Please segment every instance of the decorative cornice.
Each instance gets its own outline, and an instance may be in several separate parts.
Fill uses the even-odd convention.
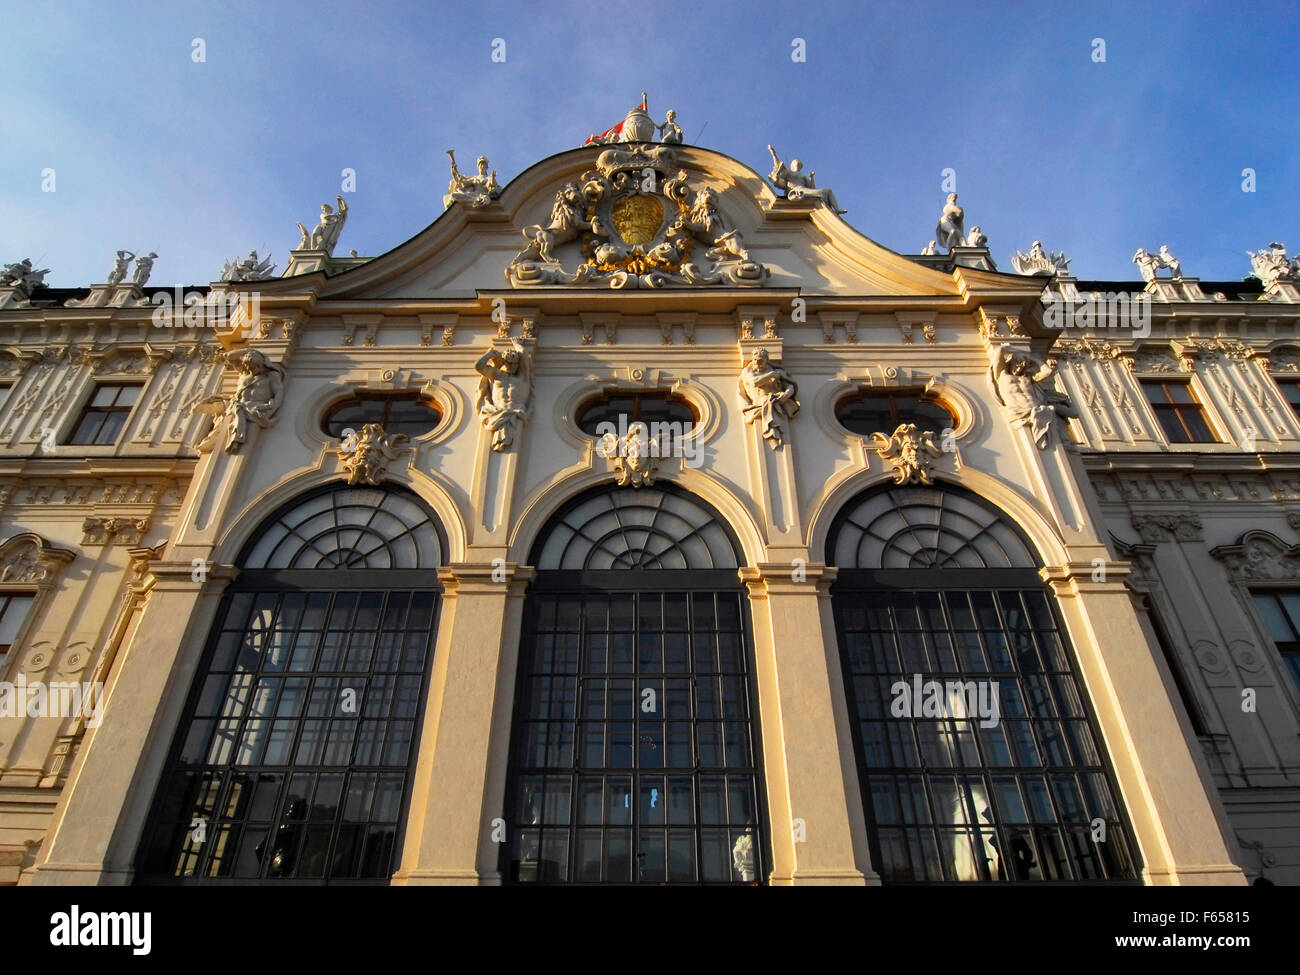
[[[1199,516],[1191,511],[1171,514],[1133,514],[1132,519],[1133,527],[1138,531],[1144,542],[1155,543],[1172,540],[1181,541],[1194,541],[1203,540],[1203,525]]]

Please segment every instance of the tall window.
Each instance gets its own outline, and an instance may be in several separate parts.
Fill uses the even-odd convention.
[[[1040,563],[1021,534],[984,500],[959,489],[914,487],[874,490],[847,505],[832,528],[826,559],[839,570],[832,594],[853,721],[864,804],[870,820],[873,859],[885,883],[1084,881],[1135,879],[1134,850],[1087,701],[1076,677],[1068,640],[1037,570]]]
[[[433,571],[442,562],[440,531],[423,503],[403,491],[364,488],[332,490],[296,501],[258,530],[239,561],[242,571],[223,604],[170,759],[141,852],[140,878],[154,882],[383,882],[394,870],[414,762],[414,750],[433,646],[439,594]]]
[[[31,594],[0,594],[0,663],[10,651],[35,600],[35,596]]]
[[[1270,635],[1294,681],[1300,688],[1300,590],[1267,590],[1252,592],[1255,604],[1266,625]]]
[[[1140,381],[1146,396],[1167,439],[1172,443],[1212,443],[1219,442],[1211,428],[1203,407],[1196,399],[1189,382],[1184,380],[1145,379]]]
[[[1275,377],[1278,386],[1284,397],[1298,418],[1300,418],[1300,380],[1279,378]]]
[[[737,579],[738,549],[717,514],[697,499],[669,489],[600,489],[573,502],[543,531],[531,557],[539,570],[527,603],[512,741],[509,801],[511,845],[503,854],[507,881],[519,883],[750,884],[763,882],[770,864],[764,825],[761,764],[745,601]]]
[[[69,442],[74,445],[110,445],[116,443],[142,388],[138,385],[116,384],[102,384],[96,387],[77,424]]]

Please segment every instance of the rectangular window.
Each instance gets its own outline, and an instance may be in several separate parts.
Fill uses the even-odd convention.
[[[111,445],[115,443],[139,395],[141,387],[137,385],[104,384],[97,387],[85,408],[70,441],[74,445]]]
[[[1284,397],[1291,407],[1296,416],[1300,419],[1300,380],[1282,379],[1277,379],[1277,384]]]
[[[1167,439],[1172,443],[1215,443],[1220,442],[1212,431],[1202,406],[1195,398],[1189,382],[1181,380],[1162,380],[1142,380],[1141,385]]]
[[[1293,680],[1300,686],[1300,590],[1273,590],[1252,592],[1256,606],[1281,657]]]
[[[0,660],[10,651],[34,601],[34,594],[0,594]]]

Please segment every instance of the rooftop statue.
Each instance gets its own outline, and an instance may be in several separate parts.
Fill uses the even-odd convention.
[[[778,189],[783,191],[786,198],[793,201],[808,199],[825,203],[834,213],[841,214],[848,212],[839,206],[833,190],[829,188],[818,188],[815,184],[815,172],[803,173],[803,163],[799,158],[792,159],[788,167],[780,160],[774,148],[769,143],[768,148],[773,160],[773,168],[768,178]]]
[[[643,92],[640,104],[628,112],[625,118],[599,135],[589,135],[583,146],[600,145],[609,145],[619,143],[643,143],[656,141],[656,133],[663,133],[659,141],[668,144],[680,144],[683,140],[683,132],[676,122],[676,114],[674,110],[668,110],[664,124],[656,124],[648,113],[647,93]]]
[[[1253,273],[1268,288],[1278,281],[1291,279],[1296,272],[1286,254],[1286,244],[1272,241],[1269,248],[1251,252],[1247,252],[1252,261]],[[1297,267],[1300,267],[1300,257],[1297,257]]]
[[[14,287],[28,295],[34,288],[45,287],[44,278],[51,269],[34,270],[32,260],[28,258],[20,262],[5,264],[0,271],[0,284]]]
[[[300,221],[297,226],[301,234],[301,239],[297,250],[320,250],[331,256],[349,211],[343,196],[336,196],[337,211],[326,204],[321,205],[321,213],[318,225],[309,233]]]
[[[967,237],[966,246],[973,247],[986,247],[988,243],[988,238],[983,233],[980,226],[976,225],[972,229]]]
[[[1157,254],[1152,254],[1142,248],[1138,248],[1133,257],[1133,262],[1137,264],[1144,280],[1148,282],[1156,280],[1158,270],[1163,268],[1170,270],[1172,279],[1182,279],[1181,265],[1177,258],[1169,252],[1167,244],[1162,244]]]
[[[1062,251],[1049,254],[1044,251],[1040,241],[1035,240],[1027,254],[1017,251],[1012,258],[1012,264],[1016,272],[1023,275],[1053,275],[1066,272],[1069,260]]]
[[[259,260],[257,250],[252,250],[247,258],[240,260],[229,260],[225,262],[221,274],[220,280],[227,282],[240,282],[260,280],[271,277],[274,272],[275,266],[270,257]]]
[[[136,266],[133,278],[133,283],[142,288],[147,282],[152,270],[153,265],[158,256],[155,252],[151,252],[145,255],[137,257],[136,262]]]
[[[479,156],[477,160],[477,175],[466,175],[460,172],[455,161],[454,150],[447,150],[446,154],[450,157],[451,177],[447,193],[444,197],[444,208],[450,207],[453,202],[461,202],[473,207],[480,207],[486,205],[501,194],[502,188],[498,182],[496,170],[489,171],[489,163],[486,156]]]
[[[129,264],[135,256],[132,252],[125,250],[117,250],[113,267],[108,276],[106,283],[115,286],[119,284],[124,280]]]
[[[936,236],[938,244],[950,252],[953,248],[965,245],[964,219],[964,209],[957,204],[958,197],[956,193],[950,193],[936,228]]]

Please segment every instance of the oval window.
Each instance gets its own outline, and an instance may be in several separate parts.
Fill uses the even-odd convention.
[[[953,411],[935,396],[920,389],[892,389],[885,391],[871,391],[858,393],[841,400],[836,409],[836,417],[843,426],[855,434],[867,436],[877,432],[890,434],[901,424],[913,423],[919,429],[937,432],[957,426],[957,418]]]
[[[322,430],[332,438],[343,439],[348,428],[359,432],[365,424],[376,423],[382,426],[387,435],[401,433],[412,439],[425,435],[436,428],[442,417],[441,413],[433,403],[421,397],[418,392],[389,394],[365,392],[334,403],[326,412],[322,422]]]
[[[576,410],[576,423],[582,431],[591,436],[599,436],[601,424],[608,423],[620,430],[634,422],[655,423],[675,423],[680,425],[682,434],[688,433],[700,419],[697,412],[686,399],[660,392],[628,392],[607,394],[587,401]]]

